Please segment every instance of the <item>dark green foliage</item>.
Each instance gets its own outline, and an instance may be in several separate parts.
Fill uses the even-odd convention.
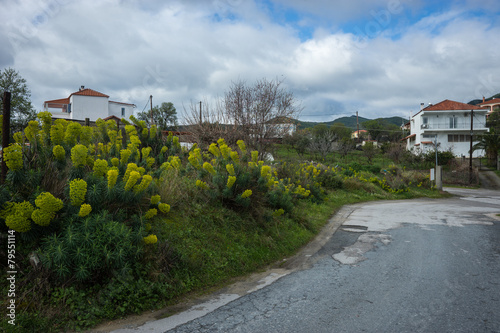
[[[137,248],[141,245],[137,240],[139,234],[142,238],[142,230],[135,232],[124,224],[112,220],[110,215],[104,213],[79,220],[72,220],[59,235],[55,234],[45,238],[42,242],[41,256],[44,266],[54,271],[57,277],[63,281],[71,277],[81,282],[97,281],[102,283],[113,274],[126,275],[131,269],[130,264],[139,252]]]

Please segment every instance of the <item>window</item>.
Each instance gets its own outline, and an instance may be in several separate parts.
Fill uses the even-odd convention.
[[[124,117],[125,115],[125,108],[122,107],[121,110],[121,116]]]
[[[448,137],[448,142],[470,142],[471,136],[467,134],[449,134]],[[473,136],[473,140],[474,142],[474,138]]]
[[[457,118],[454,116],[453,116],[449,118],[449,128],[457,128]]]

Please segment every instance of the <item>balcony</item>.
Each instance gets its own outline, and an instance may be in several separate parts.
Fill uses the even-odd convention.
[[[471,123],[459,123],[451,124],[448,122],[444,123],[429,123],[421,125],[421,129],[425,131],[450,131],[457,130],[462,131],[471,129]],[[473,130],[487,131],[487,128],[485,122],[478,121],[474,121],[473,126]]]

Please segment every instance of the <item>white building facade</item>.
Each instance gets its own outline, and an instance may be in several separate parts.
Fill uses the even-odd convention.
[[[75,120],[84,120],[87,118],[91,121],[95,121],[100,118],[103,119],[111,116],[115,116],[119,118],[128,118],[134,114],[135,105],[133,104],[110,101],[109,96],[88,88],[81,86],[80,90],[73,93],[67,98],[45,101],[44,104],[44,111],[48,111],[52,113],[53,118],[59,118]]]
[[[405,138],[407,149],[416,153],[424,153],[435,150],[435,143],[437,141],[438,151],[451,151],[456,157],[465,156],[469,157],[471,135],[472,133],[473,145],[477,142],[476,137],[489,131],[486,125],[486,115],[489,109],[463,103],[447,100],[445,100],[437,104],[428,106],[422,109],[410,119],[410,135]],[[473,157],[477,157],[484,156],[484,150],[477,150],[473,152]],[[471,132],[471,122],[473,126]]]

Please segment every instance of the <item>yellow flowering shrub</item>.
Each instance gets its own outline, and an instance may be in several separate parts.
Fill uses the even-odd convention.
[[[152,139],[156,138],[157,132],[157,127],[156,125],[152,125],[150,129],[150,132],[149,137]]]
[[[49,225],[51,220],[55,217],[55,212],[43,210],[44,209],[37,209],[32,212],[31,219],[37,224],[41,226],[47,226]]]
[[[146,219],[150,219],[157,215],[157,209],[153,208],[150,209],[145,213],[144,218]]]
[[[232,164],[227,164],[226,167],[226,169],[229,174],[229,175],[234,176],[235,174],[234,165]]]
[[[127,191],[131,189],[137,182],[141,177],[140,173],[136,171],[131,171],[127,181],[126,182],[124,189]]]
[[[97,177],[103,177],[107,174],[108,168],[108,163],[106,160],[98,159],[94,162],[93,169],[93,174]]]
[[[22,132],[17,132],[13,134],[14,139],[15,143],[16,143],[22,146],[23,144],[24,146],[25,138],[24,133]]]
[[[155,158],[153,157],[147,157],[146,160],[147,165],[150,169],[152,167],[155,162]]]
[[[274,211],[272,215],[276,217],[280,216],[284,214],[284,210],[280,208],[280,209]]]
[[[163,154],[168,151],[168,147],[167,146],[163,146],[161,149],[160,153]]]
[[[156,205],[160,202],[161,198],[160,195],[153,195],[151,198],[151,203],[152,205]]]
[[[23,168],[23,163],[22,146],[18,144],[12,144],[7,147],[3,149],[3,156],[6,164],[9,169],[15,171],[15,170],[19,170]]]
[[[141,149],[142,157],[144,159],[146,159],[150,154],[152,150],[152,148],[150,147],[145,147]]]
[[[228,176],[227,185],[226,184],[227,188],[231,188],[234,184],[236,180],[236,177],[234,176]]]
[[[233,151],[231,153],[230,151],[230,156],[233,161],[235,164],[239,164],[239,156],[237,152]]]
[[[244,156],[246,153],[246,146],[243,140],[239,140],[238,139],[237,144],[241,151]]]
[[[87,164],[88,151],[87,147],[81,144],[76,144],[71,150],[71,159],[74,167],[78,167],[83,166]]]
[[[107,174],[108,182],[108,187],[109,189],[113,188],[116,184],[119,173],[118,170],[112,169],[113,170],[108,170]]]
[[[131,154],[132,154],[132,151],[129,149],[124,149],[120,150],[120,161],[122,165],[123,165],[127,164]]]
[[[152,234],[148,236],[143,238],[143,239],[145,243],[145,244],[150,245],[148,244],[153,244],[157,243],[157,236],[153,234]]]
[[[251,159],[253,163],[257,164],[258,162],[258,155],[259,155],[258,151],[252,151],[251,154]]]
[[[65,159],[65,152],[64,148],[60,145],[55,145],[53,148],[53,154],[56,159],[56,160],[60,161],[64,161]]]
[[[91,205],[87,204],[82,204],[80,207],[79,213],[78,216],[83,217],[89,215],[92,210],[92,209]]]
[[[149,175],[144,175],[140,184],[136,185],[134,188],[134,192],[139,193],[145,191],[148,187],[152,181],[152,177]]]
[[[67,126],[66,131],[64,137],[64,141],[69,145],[75,145],[77,141],[78,142],[82,127],[79,123],[75,122],[70,122]]]
[[[266,178],[269,174],[271,171],[271,167],[267,165],[263,165],[265,166],[262,166],[261,171],[261,177]]]
[[[241,196],[241,198],[247,198],[251,196],[252,194],[252,190],[248,189],[246,190],[245,190]]]
[[[168,213],[170,210],[170,205],[169,205],[165,203],[160,203],[158,206],[159,210],[164,213]]]
[[[209,187],[207,183],[198,179],[197,181],[196,179],[196,186],[200,188],[205,190],[209,189]]]
[[[216,144],[214,143],[212,143],[209,147],[209,149],[208,149],[210,153],[216,157],[220,156],[220,151]]]
[[[44,192],[40,194],[39,194],[35,200],[35,205],[39,208],[43,210],[52,212],[56,212],[62,209],[63,208],[63,204],[62,200],[55,197],[49,192]]]
[[[85,201],[85,197],[87,192],[87,184],[84,180],[80,179],[75,179],[70,182],[70,200],[72,205],[75,206],[79,206]]]
[[[29,220],[33,211],[34,211],[34,208],[29,202],[25,201],[20,203],[13,203],[12,205],[11,214],[8,215],[5,220],[7,227],[18,232],[28,232],[31,228],[31,223]]]
[[[124,182],[128,181],[130,174],[133,171],[138,171],[138,166],[134,163],[129,163],[125,172],[123,179]]]
[[[39,129],[39,125],[38,121],[34,120],[28,122],[28,126],[25,128],[24,133],[27,139],[31,142],[33,142],[37,140],[38,138]]]
[[[118,158],[117,158],[115,157],[111,159],[111,162],[112,166],[117,167],[118,169],[120,161]]]
[[[211,164],[207,162],[206,161],[203,165],[203,168],[208,172],[213,175],[217,174],[216,173],[215,169],[213,168],[212,164]]]

